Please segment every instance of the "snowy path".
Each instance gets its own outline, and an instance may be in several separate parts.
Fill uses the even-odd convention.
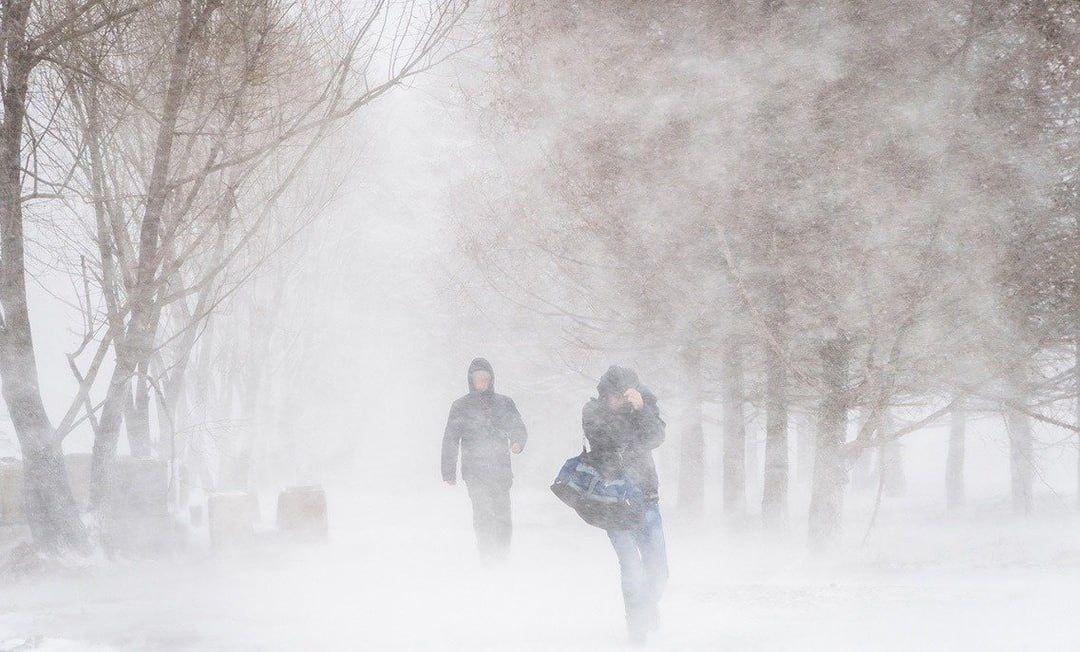
[[[331,493],[332,540],[328,545],[299,548],[264,546],[251,556],[226,558],[196,553],[196,559],[99,565],[46,579],[24,580],[0,588],[0,641],[32,636],[44,637],[43,649],[286,650],[592,650],[625,648],[615,562],[603,533],[578,523],[573,515],[542,494],[515,495],[516,532],[513,556],[506,566],[490,570],[476,563],[464,490],[449,490],[428,496],[396,497],[390,510],[385,502],[342,492]],[[902,541],[900,525],[886,547],[843,562],[810,562],[796,545],[769,548],[717,532],[693,535],[671,516],[667,522],[672,578],[663,606],[663,630],[648,647],[675,650],[1080,650],[1080,632],[1071,598],[1080,579],[1075,527],[1031,528],[1004,539],[986,530],[950,548],[939,540],[919,547]],[[1037,632],[1036,646],[1027,637]]]

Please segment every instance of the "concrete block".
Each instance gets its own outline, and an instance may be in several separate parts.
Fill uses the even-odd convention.
[[[88,453],[74,453],[65,455],[65,464],[67,469],[69,484],[78,507],[81,512],[86,512],[89,508],[91,488],[91,476],[92,456]]]
[[[173,546],[173,523],[168,511],[167,499],[168,487],[167,464],[162,460],[142,459],[122,457],[115,460],[107,499],[102,517],[102,532],[103,542],[111,554],[118,553],[136,557],[157,556]]]
[[[319,486],[300,486],[287,488],[279,494],[277,505],[277,526],[280,530],[296,535],[325,539],[328,529],[327,503],[324,490]]]

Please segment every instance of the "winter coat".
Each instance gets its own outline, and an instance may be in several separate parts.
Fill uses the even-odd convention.
[[[613,366],[602,377],[598,386],[598,397],[589,400],[583,407],[582,422],[584,434],[590,445],[590,458],[604,473],[623,474],[633,480],[645,494],[647,504],[658,504],[658,479],[652,453],[665,439],[665,423],[660,417],[656,396],[641,384],[634,370]],[[613,412],[607,403],[607,394],[621,394],[630,388],[636,389],[642,394],[644,406],[640,409],[623,412]]]
[[[525,446],[527,433],[513,399],[494,392],[494,372],[486,360],[479,358],[471,363],[468,373],[469,393],[454,402],[451,408],[443,438],[441,463],[443,480],[455,481],[459,451],[461,458],[461,475],[466,483],[482,483],[509,488],[512,482],[509,446],[516,444]],[[491,384],[487,391],[479,392],[473,387],[472,376],[476,370],[487,370],[492,376]]]

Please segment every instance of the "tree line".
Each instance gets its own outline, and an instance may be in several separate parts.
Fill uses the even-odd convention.
[[[22,453],[27,516],[36,545],[45,549],[84,549],[90,542],[67,479],[61,444],[75,428],[89,426],[93,433],[91,507],[100,514],[118,489],[114,475],[119,441],[125,434],[133,457],[171,459],[173,478],[181,476],[176,449],[193,444],[187,425],[216,414],[231,414],[237,393],[250,413],[258,407],[268,337],[235,338],[226,356],[218,331],[273,327],[273,276],[286,273],[304,229],[323,214],[334,187],[310,169],[324,154],[326,141],[347,119],[397,85],[442,61],[461,45],[453,30],[468,7],[468,2],[315,2],[284,0],[85,0],[74,2],[10,0],[0,16],[0,83],[4,110],[0,127],[0,368],[4,398]],[[78,339],[65,361],[77,387],[66,410],[50,414],[43,401],[34,333],[58,326],[31,319],[27,285],[44,272],[44,260],[72,286],[64,301],[80,317]],[[184,473],[217,473],[219,485],[244,485],[244,451],[252,447],[250,432],[228,443],[236,452],[220,470],[185,466]]]
[[[1077,59],[1079,6],[1068,1],[880,2],[874,0],[813,6],[785,2],[687,3],[507,3],[494,19],[494,68],[476,95],[484,101],[483,127],[502,169],[479,174],[461,193],[461,209],[454,213],[459,249],[482,280],[481,299],[515,315],[543,316],[529,338],[553,371],[582,370],[617,355],[645,366],[682,405],[678,504],[689,512],[701,511],[705,492],[705,427],[710,406],[718,404],[724,512],[745,513],[748,412],[764,415],[762,518],[772,527],[785,524],[789,499],[789,432],[795,419],[812,423],[813,473],[808,527],[810,547],[825,550],[835,538],[851,470],[873,450],[887,461],[902,436],[947,419],[951,422],[946,481],[949,507],[962,505],[965,422],[975,414],[1001,414],[1007,427],[1013,504],[1018,513],[1032,510],[1036,421],[1063,433],[1057,445],[1076,447],[1080,436],[1080,205],[1077,200],[1080,133],[1080,69]],[[521,333],[520,316],[504,320],[511,332]],[[857,416],[857,435],[848,438],[848,422]]]

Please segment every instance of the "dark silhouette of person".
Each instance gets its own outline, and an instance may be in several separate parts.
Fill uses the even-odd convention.
[[[645,494],[646,510],[642,523],[633,530],[608,530],[608,535],[619,560],[627,626],[631,640],[640,644],[658,625],[658,604],[668,577],[665,537],[659,507],[658,479],[652,452],[665,440],[665,424],[660,415],[655,395],[641,384],[636,373],[630,369],[612,365],[598,383],[598,397],[588,400],[583,409],[582,421],[584,434],[590,445],[590,455],[604,473],[620,474],[633,480]]]
[[[490,560],[502,560],[508,552],[512,534],[510,491],[512,480],[510,453],[518,454],[523,451],[527,438],[527,432],[513,400],[494,391],[494,372],[489,362],[481,357],[470,363],[467,376],[469,392],[454,402],[451,408],[443,438],[441,464],[443,480],[450,485],[455,485],[459,450],[461,461],[461,476],[466,485],[473,509],[473,519],[478,548],[483,558]]]

